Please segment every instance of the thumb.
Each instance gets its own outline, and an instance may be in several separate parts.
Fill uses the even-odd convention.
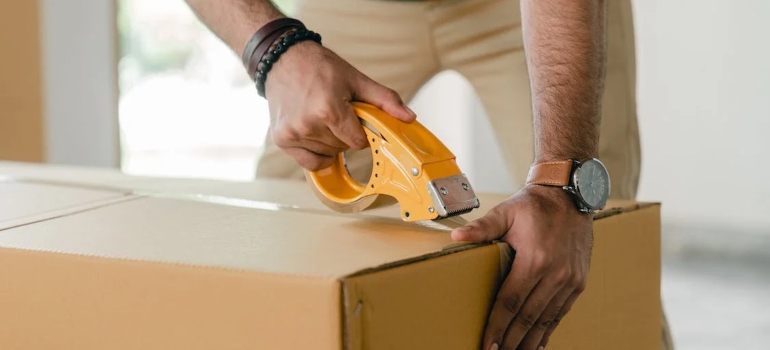
[[[506,233],[512,225],[509,221],[505,212],[498,207],[491,210],[482,217],[452,231],[451,234],[452,239],[456,241],[462,241],[475,243],[488,242],[499,238],[506,234]]]
[[[393,90],[379,84],[368,77],[362,76],[359,79],[355,87],[354,95],[354,99],[371,104],[379,108],[385,112],[402,121],[409,123],[416,119],[416,114],[407,106],[403,102],[399,94]]]

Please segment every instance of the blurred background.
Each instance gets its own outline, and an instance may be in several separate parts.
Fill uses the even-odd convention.
[[[663,202],[664,261],[662,293],[677,349],[767,349],[770,344],[770,249],[770,164],[765,159],[770,152],[770,116],[770,47],[766,36],[770,31],[770,2],[762,0],[638,0],[634,2],[637,48],[639,122],[642,136],[643,166],[639,199]],[[203,26],[182,0],[151,1],[41,0],[35,10],[41,20],[32,33],[40,37],[41,62],[31,58],[26,62],[43,65],[42,77],[21,75],[32,84],[39,80],[46,133],[40,136],[46,146],[35,155],[52,163],[117,167],[130,174],[249,181],[253,176],[256,157],[269,124],[267,107],[244,72],[238,57]],[[473,89],[455,72],[443,72],[425,86],[411,104],[425,125],[446,142],[479,191],[512,192],[492,133]],[[0,39],[14,41],[2,23],[23,22],[25,16],[0,12]],[[295,0],[278,0],[274,3],[290,14],[295,10]],[[465,132],[439,123],[448,117],[463,124]],[[18,39],[19,49],[31,45]],[[22,68],[6,68],[10,74]],[[12,90],[6,82],[0,90]],[[20,50],[7,55],[23,55]]]

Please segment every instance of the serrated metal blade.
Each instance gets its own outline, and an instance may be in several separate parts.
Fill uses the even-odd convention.
[[[415,223],[425,227],[441,230],[452,230],[466,225],[469,222],[461,216],[452,216],[450,217],[442,218],[429,221],[419,221]]]
[[[365,120],[361,118],[359,118],[359,121],[361,124],[379,137],[383,139],[385,139],[384,138],[381,132],[374,127],[370,122]]]

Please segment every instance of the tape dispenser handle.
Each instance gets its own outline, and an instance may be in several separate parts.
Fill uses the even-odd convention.
[[[344,204],[351,204],[360,201],[365,197],[376,196],[376,194],[372,194],[366,195],[367,190],[367,186],[376,186],[371,183],[361,184],[352,177],[346,168],[345,164],[344,153],[340,153],[335,161],[331,166],[317,171],[305,171],[307,177],[310,183],[315,187],[316,193],[335,203]],[[382,136],[377,133],[376,125],[381,124],[382,118],[393,118],[383,111],[370,104],[357,102],[353,102],[353,108],[360,121],[365,132],[370,145],[370,149],[373,154],[373,159],[378,158],[379,150],[376,143]],[[373,167],[380,165],[373,163]]]

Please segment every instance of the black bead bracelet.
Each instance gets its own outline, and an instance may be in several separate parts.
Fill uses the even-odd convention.
[[[257,67],[257,70],[255,74],[255,84],[258,92],[261,97],[265,98],[265,83],[267,76],[273,65],[280,57],[284,53],[293,45],[303,41],[310,40],[317,42],[318,44],[322,44],[320,34],[314,32],[306,29],[299,29],[290,34],[278,39],[262,57]]]

